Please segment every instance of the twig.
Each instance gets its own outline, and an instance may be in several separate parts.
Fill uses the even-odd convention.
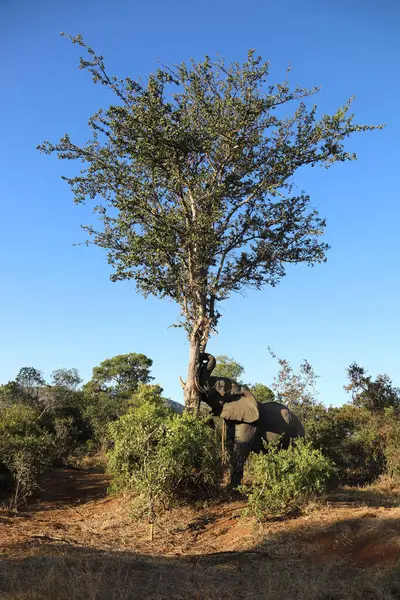
[[[86,524],[84,519],[86,518],[78,511],[78,510],[71,506],[66,507],[80,516],[83,527],[84,527],[90,532],[97,535],[99,533],[93,529]]]

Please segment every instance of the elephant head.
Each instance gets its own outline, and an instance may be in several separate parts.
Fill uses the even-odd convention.
[[[211,374],[216,365],[215,357],[207,353],[200,354],[199,389],[202,395],[202,400],[210,406],[214,415],[219,416],[229,421],[252,423],[259,419],[259,415],[258,404],[253,394],[229,378],[212,376]]]

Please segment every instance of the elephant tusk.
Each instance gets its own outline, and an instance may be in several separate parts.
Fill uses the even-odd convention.
[[[207,390],[201,386],[199,382],[198,382],[196,378],[194,381],[194,386],[199,393],[203,395],[207,395]]]
[[[186,384],[182,379],[180,376],[179,378],[182,389],[185,389]]]

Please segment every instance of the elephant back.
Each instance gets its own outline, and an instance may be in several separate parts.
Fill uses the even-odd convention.
[[[209,383],[210,387],[215,389],[217,392],[222,393],[231,394],[233,395],[244,391],[243,387],[235,381],[227,377],[217,377],[211,376],[209,379]]]
[[[277,434],[279,435],[286,434],[291,438],[304,437],[304,428],[300,420],[294,412],[281,403],[272,401],[265,403],[259,403],[260,420],[262,423],[264,431],[268,434]]]

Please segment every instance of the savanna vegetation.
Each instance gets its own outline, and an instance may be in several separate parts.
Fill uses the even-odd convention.
[[[160,386],[153,382],[150,372],[152,360],[143,354],[132,353],[107,359],[93,369],[92,379],[83,385],[76,369],[58,369],[52,373],[50,383],[46,383],[40,371],[32,367],[22,368],[14,380],[0,387],[0,478],[2,492],[15,507],[22,504],[39,487],[41,475],[49,467],[79,462],[85,456],[100,456],[113,477],[112,489],[132,492],[139,509],[154,519],[157,511],[173,505],[218,497],[224,486],[223,438],[225,433],[219,418],[211,419],[205,406],[200,416],[182,413],[182,405],[164,397]],[[286,360],[276,358],[279,370],[271,385],[242,383],[265,401],[278,400],[299,415],[305,425],[306,439],[285,451],[272,450],[266,454],[254,455],[249,462],[244,490],[255,515],[264,518],[301,509],[312,497],[323,495],[330,487],[341,485],[364,486],[385,475],[394,481],[399,480],[400,394],[387,375],[378,375],[375,380],[354,362],[347,371],[349,402],[341,407],[327,407],[318,399],[317,378],[311,365],[305,360],[296,372]],[[218,375],[243,378],[244,367],[227,356],[218,357]]]
[[[395,541],[399,534],[390,507],[384,515],[381,506],[396,506],[399,501],[400,394],[386,374],[373,378],[355,363],[347,369],[348,404],[327,408],[318,397],[317,378],[311,365],[305,360],[297,372],[286,360],[277,358],[279,371],[270,385],[246,383],[244,367],[227,356],[218,357],[220,376],[235,376],[248,388],[265,392],[265,401],[280,400],[300,414],[306,426],[306,437],[284,451],[272,446],[267,454],[251,455],[240,494],[233,497],[227,491],[221,440],[224,430],[216,417],[213,428],[203,407],[198,416],[182,411],[182,406],[163,396],[162,389],[151,377],[151,358],[133,353],[109,358],[93,369],[93,378],[83,386],[77,369],[58,369],[47,384],[39,370],[23,367],[12,382],[0,386],[0,467],[3,507],[0,511],[0,543],[6,550],[0,565],[0,588],[10,592],[3,598],[22,599],[107,598],[127,600],[145,589],[149,599],[194,597],[211,599],[219,597],[261,598],[259,586],[278,597],[356,599],[365,594],[378,599],[395,600],[399,580],[395,571],[364,570],[364,564],[391,564],[400,557]],[[69,495],[67,504],[46,504],[46,497],[57,497],[65,486],[70,489],[72,479],[76,495]],[[300,571],[288,580],[286,561],[298,564],[298,551],[305,555]],[[36,542],[38,550],[26,552],[16,541],[10,546],[9,532],[29,545]],[[148,561],[147,554],[182,555],[181,563],[169,558]],[[376,547],[385,539],[382,557],[370,548],[372,535]],[[343,497],[352,503],[344,509],[334,504]],[[257,573],[248,581],[250,565],[256,565]],[[184,557],[194,554],[196,563],[186,563]],[[14,546],[24,558],[15,559]],[[19,520],[9,508],[19,509]],[[88,476],[91,488],[82,487]],[[36,499],[44,505],[34,510]]]

